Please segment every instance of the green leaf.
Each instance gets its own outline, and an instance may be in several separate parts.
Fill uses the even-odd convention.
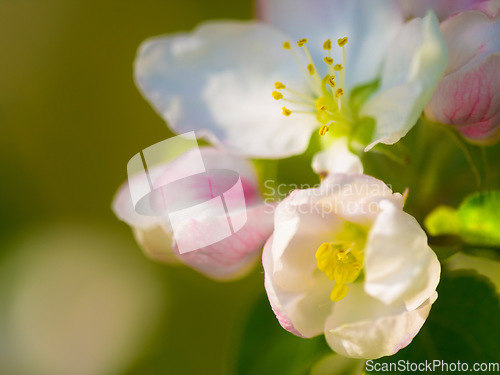
[[[379,365],[388,364],[398,365],[399,361],[417,363],[428,361],[439,360],[448,363],[467,362],[472,370],[473,363],[483,363],[500,362],[500,341],[497,336],[500,331],[500,299],[493,286],[488,279],[472,271],[444,271],[438,290],[438,297],[424,326],[409,346],[401,350],[394,356],[382,358],[372,362]],[[388,371],[383,374],[406,374],[415,372],[395,370]],[[449,373],[438,368],[433,374]],[[366,370],[367,374],[378,372]]]
[[[433,236],[437,236],[446,234],[451,235],[455,235],[459,234],[460,230],[460,224],[458,215],[457,210],[451,207],[445,206],[439,206],[427,216],[424,223],[427,230],[429,234]]]
[[[323,335],[310,339],[300,338],[284,330],[280,325],[270,306],[267,296],[263,295],[258,301],[255,306],[250,312],[246,325],[241,337],[242,339],[237,357],[236,371],[237,375],[274,375],[278,374],[297,375],[304,375],[309,374],[313,365],[326,355],[333,353],[327,345]]]
[[[477,193],[471,196],[463,202],[458,211],[459,220],[463,231],[461,235],[465,242],[476,245],[496,246],[500,246],[500,191],[489,191],[491,192]]]
[[[457,210],[450,207],[441,206],[432,211],[425,220],[424,224],[428,231],[432,236],[445,235],[459,235],[465,243],[477,246],[497,247],[500,246],[500,191],[492,191],[488,192],[478,192],[466,198]]]

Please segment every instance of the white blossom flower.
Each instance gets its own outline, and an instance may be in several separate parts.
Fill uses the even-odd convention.
[[[165,36],[146,41],[140,48],[135,65],[136,83],[144,95],[175,132],[182,133],[195,130],[197,135],[236,154],[262,158],[280,158],[302,153],[308,146],[311,133],[317,128],[320,132],[353,137],[353,132],[368,133],[362,147],[370,148],[378,142],[393,144],[403,137],[415,123],[433,92],[446,64],[446,50],[434,14],[403,24],[402,11],[396,0],[373,1],[365,0],[335,1],[261,0],[258,9],[262,22],[229,21],[204,23],[192,32]],[[375,127],[363,127],[359,121],[365,116],[375,119]],[[362,91],[354,89],[378,81],[378,87]]]
[[[372,177],[358,174],[330,174],[318,188],[295,191],[278,205],[275,216],[275,231],[264,247],[263,258],[266,291],[273,309],[282,327],[299,336],[310,337],[324,333],[329,346],[340,355],[365,359],[391,355],[409,344],[425,322],[432,304],[437,297],[436,289],[440,276],[440,264],[427,242],[426,234],[412,216],[402,211],[403,197],[391,191],[384,183]]]

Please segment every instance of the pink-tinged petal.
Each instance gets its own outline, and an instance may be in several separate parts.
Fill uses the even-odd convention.
[[[357,283],[350,286],[349,292],[343,300],[335,304],[332,315],[327,319],[325,327],[325,338],[332,349],[339,354],[354,358],[373,359],[392,355],[408,345],[423,325],[437,296],[436,292],[419,307],[414,310],[407,310],[403,304],[387,305],[368,295],[364,292],[362,284]]]
[[[495,17],[500,10],[500,1],[496,0],[491,1],[485,0],[417,0],[399,0],[402,7],[407,18],[419,17],[423,17],[429,9],[432,9],[440,20],[443,20],[458,13],[470,10],[479,10],[489,15],[489,17]]]
[[[160,224],[161,220],[160,218],[153,216],[146,216],[138,214],[135,210],[132,200],[129,188],[129,183],[124,183],[120,188],[113,199],[112,208],[117,217],[131,226],[143,229],[150,229],[154,228]],[[132,186],[138,177],[134,177],[130,179]]]
[[[500,13],[492,18],[480,11],[469,11],[457,15],[443,22],[440,27],[448,50],[449,58],[449,62],[445,71],[445,76],[453,73],[474,60],[482,59],[492,53],[500,52]]]
[[[283,42],[290,39],[287,35],[269,25],[255,22],[206,22],[190,33],[183,33],[156,38],[144,42],[138,52],[135,64],[135,79],[141,92],[174,131],[180,133],[195,131],[197,136],[233,153],[250,157],[279,158],[302,153],[308,146],[311,133],[317,125],[315,117],[309,114],[295,113],[291,117],[282,116],[283,103],[274,99],[271,94],[276,81],[284,82],[288,86],[306,94],[310,92],[298,66],[288,51],[282,48]]]
[[[272,232],[273,222],[273,207],[263,203],[257,185],[256,174],[250,162],[220,150],[208,147],[202,147],[199,154],[197,149],[188,151],[172,161],[154,166],[150,170],[150,175],[154,176],[153,185],[158,187],[150,196],[149,203],[153,211],[164,216],[145,216],[137,214],[134,209],[127,185],[123,186],[118,193],[113,204],[116,215],[133,227],[134,235],[146,254],[152,259],[165,263],[175,263],[177,259],[206,275],[222,281],[242,276],[255,264],[260,254],[259,250]],[[201,153],[206,172],[184,177]],[[197,211],[193,217],[190,209],[214,200],[220,198],[219,208],[214,210],[215,205],[208,206],[208,210]],[[226,228],[229,234],[216,241],[205,241],[208,238],[222,234]],[[182,254],[180,243],[197,250]],[[130,180],[133,185],[135,176]]]
[[[302,292],[292,292],[280,286],[279,282],[275,279],[276,261],[272,248],[273,236],[266,243],[262,257],[265,277],[265,287],[272,308],[279,322],[284,329],[300,337],[312,337],[321,334],[323,331],[326,318],[331,313],[332,303],[329,298],[330,292],[333,287],[332,282],[327,279],[323,274],[317,274],[317,282],[314,286]]]
[[[246,215],[247,220],[243,227],[230,236],[212,245],[200,248],[180,255],[177,248],[173,249],[185,264],[207,276],[217,280],[232,280],[247,274],[254,266],[259,258],[262,245],[271,234],[273,227],[273,208],[260,203],[260,205],[248,208],[246,212],[242,211],[236,215]],[[228,221],[226,216],[222,217],[190,220],[175,234],[186,238],[195,248],[204,243],[209,232],[214,231],[226,226]]]
[[[479,61],[469,63],[461,69],[443,78],[431,100],[425,110],[426,116],[434,121],[454,125],[465,136],[474,141],[485,142],[498,140],[500,120],[500,53],[495,53]]]
[[[322,60],[326,55],[322,47],[324,40],[331,39],[333,43],[332,56],[336,62],[342,62],[342,50],[335,45],[338,38],[348,37],[349,41],[346,46],[346,75],[345,88],[349,89],[355,86],[375,80],[380,72],[382,62],[390,45],[403,23],[403,16],[401,10],[396,1],[390,0],[375,1],[367,0],[268,0],[259,0],[257,4],[257,12],[261,20],[268,22],[286,32],[297,40],[308,37],[308,47],[318,67],[326,67]]]

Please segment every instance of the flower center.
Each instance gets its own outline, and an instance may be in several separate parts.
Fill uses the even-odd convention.
[[[303,49],[308,61],[308,65],[304,68],[295,52],[293,51],[289,42],[284,42],[283,48],[290,51],[306,78],[307,82],[314,94],[312,95],[305,95],[287,87],[282,82],[275,82],[275,89],[272,93],[273,98],[277,100],[282,100],[292,104],[307,108],[307,110],[291,110],[284,106],[282,109],[284,115],[289,117],[293,113],[301,113],[314,114],[321,125],[318,133],[322,136],[329,132],[329,127],[334,124],[339,124],[344,125],[349,122],[346,118],[342,110],[342,100],[345,74],[344,70],[345,62],[345,45],[349,39],[346,36],[337,40],[337,44],[342,50],[343,59],[342,64],[335,64],[331,54],[332,44],[330,38],[323,43],[323,49],[327,52],[327,56],[323,60],[327,66],[329,72],[322,78],[321,78],[308,50],[306,46],[307,42],[305,38],[297,41],[298,47]],[[281,92],[283,91],[287,92],[287,97]],[[289,94],[294,99],[289,98]]]
[[[341,300],[347,295],[349,288],[346,284],[352,283],[357,279],[361,272],[363,263],[364,251],[355,242],[348,245],[338,243],[323,243],[316,251],[317,268],[326,274],[329,279],[335,281],[335,285],[330,295],[332,301],[337,302]]]

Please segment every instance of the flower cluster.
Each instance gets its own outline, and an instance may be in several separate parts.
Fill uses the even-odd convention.
[[[116,215],[132,227],[136,238],[148,256],[166,263],[183,263],[212,278],[227,281],[247,274],[262,254],[266,291],[271,305],[282,327],[296,335],[309,338],[323,333],[332,350],[345,356],[368,359],[391,355],[409,344],[423,325],[437,296],[436,290],[440,277],[440,262],[428,244],[427,235],[414,217],[403,211],[406,196],[394,192],[380,179],[365,175],[363,159],[374,152],[392,148],[424,117],[436,127],[443,125],[457,130],[466,143],[494,144],[500,137],[500,1],[480,1],[330,0],[258,0],[258,20],[205,22],[193,31],[154,38],[141,44],[135,64],[135,79],[139,90],[175,133],[194,132],[213,146],[200,149],[207,168],[226,168],[238,172],[243,184],[247,222],[234,236],[182,255],[177,246],[172,229],[161,217],[145,217],[135,212],[127,185],[119,190],[113,205]],[[305,159],[307,148],[314,150],[310,163],[321,184],[312,188],[298,189],[279,202],[263,201],[258,189],[265,175],[251,159],[282,159],[297,155]],[[217,231],[226,219],[209,216],[187,219],[179,235],[191,242],[201,241],[208,232]],[[167,206],[211,197],[196,180],[166,198]],[[191,168],[193,155],[189,151],[174,160],[156,167],[158,179],[173,180],[178,172]],[[277,162],[268,160],[259,161],[258,166]]]

